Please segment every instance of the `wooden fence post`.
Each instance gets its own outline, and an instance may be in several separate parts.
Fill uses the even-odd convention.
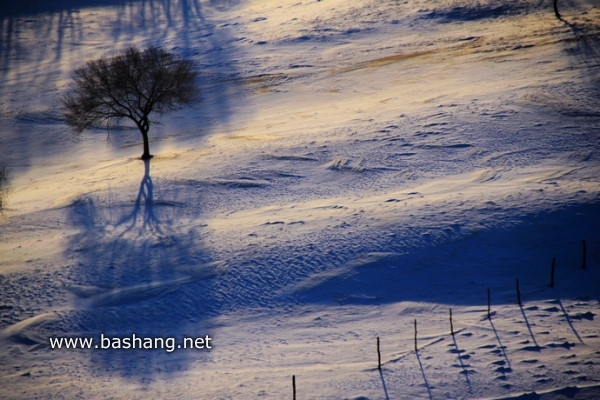
[[[377,346],[378,364],[378,369],[381,370],[381,362],[380,345],[380,339],[381,338],[377,337]]]
[[[293,400],[296,400],[296,384],[295,375],[293,375],[292,378],[293,394]]]
[[[491,319],[491,293],[489,288],[487,288],[487,302],[488,306],[487,311],[488,319]]]
[[[414,323],[414,346],[416,352],[417,350],[417,321],[415,318]]]

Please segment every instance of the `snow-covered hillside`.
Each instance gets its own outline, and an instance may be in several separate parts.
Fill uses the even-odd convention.
[[[600,5],[597,1],[559,0],[563,22],[554,17],[551,1],[433,0],[300,0],[291,2],[218,0],[28,1],[2,6],[0,25],[0,165],[11,170],[11,187],[0,223],[0,398],[102,398],[291,399],[294,375],[298,399],[409,399],[474,398],[589,399],[600,398],[600,70]],[[59,97],[68,90],[72,71],[90,58],[109,55],[131,45],[160,45],[197,63],[202,103],[163,117],[151,128],[153,160],[147,164],[136,158],[142,153],[140,133],[127,125],[75,135],[63,121]],[[210,338],[211,349],[51,349],[49,338],[93,338],[98,345],[101,336],[113,338]],[[554,288],[549,287],[553,258],[556,268]],[[381,366],[378,370],[377,337],[380,341]]]

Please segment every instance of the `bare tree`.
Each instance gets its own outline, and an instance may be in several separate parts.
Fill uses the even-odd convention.
[[[179,109],[183,106],[189,105],[196,99],[197,89],[195,82],[197,74],[193,69],[193,63],[170,53],[159,47],[150,47],[141,51],[133,46],[115,56],[88,61],[85,65],[74,72],[74,88],[63,97],[62,102],[66,110],[64,115],[68,124],[75,128],[78,132],[105,123],[108,128],[113,120],[129,119],[135,123],[143,136],[143,150],[142,159],[150,159],[148,133],[151,122],[149,116],[153,111],[160,114]]]

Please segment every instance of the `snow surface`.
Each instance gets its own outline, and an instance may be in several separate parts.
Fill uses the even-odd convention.
[[[2,4],[0,24],[0,165],[11,169],[11,189],[0,225],[0,398],[119,398],[280,399],[292,397],[292,374],[296,377],[297,399],[416,399],[467,398],[600,399],[600,108],[600,2],[560,0],[563,22],[554,18],[551,1],[381,0],[301,0],[289,2],[224,0],[28,1]],[[203,101],[192,108],[163,116],[151,127],[153,160],[148,165],[136,158],[142,151],[140,134],[128,125],[74,135],[61,118],[60,96],[69,88],[71,72],[90,58],[111,54],[132,44],[161,46],[197,62]],[[213,337],[211,350],[51,350],[48,337],[98,337],[101,333],[112,336]],[[556,260],[555,287],[549,288],[552,258]],[[377,370],[377,336],[381,342],[381,370]],[[582,269],[582,239],[586,242],[586,267]],[[491,299],[491,319],[487,314],[487,289]],[[517,278],[523,305],[517,305]]]

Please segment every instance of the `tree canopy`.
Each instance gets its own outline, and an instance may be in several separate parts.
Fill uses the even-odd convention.
[[[142,135],[144,148],[141,158],[148,159],[152,157],[149,150],[148,133],[151,121],[148,116],[153,112],[160,114],[176,110],[191,103],[196,100],[197,90],[195,79],[197,74],[193,69],[193,62],[170,53],[159,47],[150,47],[142,51],[133,46],[113,57],[91,60],[74,72],[73,79],[73,89],[63,97],[62,102],[66,110],[64,115],[67,123],[79,132],[92,127],[104,124],[109,127],[113,120],[129,119],[135,123]]]

